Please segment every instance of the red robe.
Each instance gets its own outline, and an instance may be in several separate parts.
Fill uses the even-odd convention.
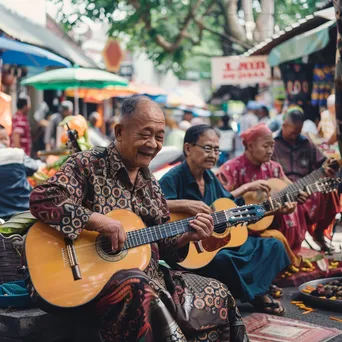
[[[308,230],[311,235],[315,229],[314,224],[317,223],[317,229],[326,229],[332,221],[336,214],[336,208],[334,204],[334,197],[330,194],[324,195],[319,193],[315,193],[302,205],[298,204],[294,213],[287,215],[277,215],[271,227],[277,229],[286,237],[293,252],[298,253],[305,238],[305,234]],[[266,180],[272,178],[283,178],[285,175],[282,167],[279,163],[272,161],[264,163],[261,166],[253,165],[244,154],[229,161],[222,165],[219,171],[219,177],[228,191],[232,191],[245,184],[251,182],[258,180]]]

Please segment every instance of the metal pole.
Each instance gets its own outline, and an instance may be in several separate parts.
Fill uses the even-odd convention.
[[[75,109],[74,114],[77,115],[79,114],[79,96],[78,87],[75,87],[74,95],[74,99]]]

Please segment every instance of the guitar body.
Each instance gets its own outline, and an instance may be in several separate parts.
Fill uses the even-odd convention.
[[[243,197],[246,204],[254,204],[261,203],[267,199],[265,192],[261,191],[251,191],[246,193]],[[248,229],[257,232],[261,232],[267,229],[273,222],[274,216],[270,215],[263,218],[257,222],[252,224],[248,224]],[[276,178],[272,178],[267,180],[267,182],[271,189],[271,196],[273,196],[280,191],[285,188],[288,184],[282,180]]]
[[[224,248],[241,246],[248,238],[248,231],[246,226],[240,225],[232,227],[227,227],[223,233],[218,233],[214,232],[210,237],[197,243],[190,241],[188,254],[184,261],[178,264],[182,267],[189,269],[197,269],[205,266],[210,263],[219,251]],[[237,207],[234,201],[224,198],[215,201],[213,204],[215,211],[225,210]],[[171,213],[171,222],[190,217],[190,215],[179,213]]]
[[[114,255],[105,254],[99,243],[95,244],[100,234],[84,230],[73,244],[79,267],[81,279],[75,280],[70,264],[70,260],[63,234],[43,223],[37,222],[30,229],[27,235],[25,246],[26,261],[33,285],[41,297],[50,304],[60,307],[74,307],[82,305],[94,299],[113,275],[117,272],[124,269],[138,268],[143,271],[149,263],[151,255],[150,245],[145,245],[122,251]],[[137,230],[146,227],[141,219],[131,211],[119,209],[106,214],[109,216],[120,221],[126,232]]]

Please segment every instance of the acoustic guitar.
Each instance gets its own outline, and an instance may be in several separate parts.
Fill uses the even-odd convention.
[[[305,191],[310,195],[315,192],[327,193],[333,191],[335,188],[341,181],[340,179],[326,177],[323,167],[319,168],[308,175],[300,179],[294,183],[288,184],[280,179],[274,178],[267,180],[267,182],[271,189],[271,197],[268,199],[264,191],[258,191],[248,192],[243,196],[246,204],[256,203],[260,203],[267,211],[273,208],[277,202],[283,205],[287,202],[297,202],[300,191]],[[267,216],[260,223],[248,225],[248,229],[258,232],[266,230],[273,222],[274,216]],[[326,165],[337,171],[341,164],[341,160],[331,159],[332,160],[327,160]]]
[[[187,256],[179,265],[187,269],[197,269],[205,266],[211,262],[212,260],[221,249],[226,248],[239,247],[248,239],[248,230],[246,225],[238,224],[234,226],[226,227],[226,229],[219,231],[214,231],[212,235],[206,239],[196,242],[190,242]],[[238,208],[234,201],[226,198],[220,198],[213,203],[211,207],[214,211],[227,210]],[[174,212],[170,214],[170,221],[173,222],[185,219],[191,216],[186,213]]]
[[[340,182],[341,184],[341,179],[337,178],[331,178],[327,177],[314,181],[319,176],[319,170],[318,170],[292,184],[288,184],[281,180],[274,178],[267,180],[268,185],[271,187],[271,197],[267,198],[265,192],[260,191],[247,193],[243,196],[246,204],[259,203],[267,211],[272,210],[277,203],[284,207],[285,202],[297,202],[299,197],[300,191],[305,191],[310,195],[314,193],[328,193],[334,191]],[[248,225],[248,229],[257,232],[261,232],[267,229],[273,223],[274,216],[270,215],[262,219],[262,222]]]
[[[316,192],[327,193],[334,191],[340,182],[341,184],[341,179],[337,178],[330,178],[326,177],[318,180],[311,184],[309,183],[314,179],[316,174],[311,174],[290,185],[279,179],[273,178],[266,181],[271,188],[271,197],[267,198],[266,193],[262,191],[248,192],[243,196],[246,204],[259,203],[267,211],[272,209],[276,203],[283,205],[289,201],[296,202],[298,199],[300,191],[305,191],[310,195]],[[261,232],[267,229],[272,223],[274,219],[274,216],[268,215],[258,222],[248,225],[248,229],[257,232]]]
[[[27,234],[25,245],[26,262],[33,285],[41,297],[50,304],[60,307],[68,308],[82,305],[94,299],[113,275],[120,270],[135,268],[143,270],[148,266],[151,256],[150,243],[189,231],[189,218],[176,222],[172,222],[161,225],[146,228],[140,218],[132,212],[124,209],[116,209],[106,215],[120,221],[127,234],[127,238],[123,250],[116,252],[111,251],[111,242],[104,236],[92,231],[84,230],[75,242],[66,238],[58,231],[39,221],[33,225]],[[248,205],[240,207],[213,213],[214,231],[219,234],[225,231],[227,225],[234,225],[243,222],[256,221],[264,216],[264,209],[256,205]]]
[[[270,221],[269,226],[273,219],[272,213],[277,209],[270,207],[269,201],[265,201],[259,204],[265,211],[263,218],[248,226],[242,225],[236,225],[219,232],[215,230],[212,235],[206,239],[196,242],[190,242],[187,256],[182,262],[178,263],[181,267],[188,269],[198,269],[203,267],[212,261],[212,260],[221,249],[241,246],[248,239],[248,229],[254,226],[259,222],[267,220],[266,225]],[[341,182],[339,179],[331,178],[324,178],[312,184],[307,184],[305,189],[308,193],[319,192],[326,193],[334,190],[337,184]],[[230,210],[234,208],[239,208],[234,201],[226,198],[222,198],[215,201],[210,207],[214,210],[222,210],[226,209]],[[171,222],[189,217],[189,215],[185,213],[171,213]],[[292,187],[294,191],[288,191],[286,195],[290,196],[291,200],[294,201],[294,196],[298,196],[299,189]],[[281,202],[281,197],[275,197],[272,199],[274,207],[276,202]],[[259,230],[264,230],[268,227],[263,228]]]

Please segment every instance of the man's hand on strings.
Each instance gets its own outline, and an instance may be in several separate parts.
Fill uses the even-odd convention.
[[[330,177],[334,177],[336,175],[336,171],[331,167],[331,165],[334,161],[336,159],[332,158],[330,158],[326,160],[322,166],[326,175],[326,176]],[[335,161],[336,163],[338,162],[336,161]]]
[[[245,185],[246,189],[246,193],[248,191],[260,191],[260,190],[264,192],[268,195],[270,194],[271,188],[267,182],[266,180],[258,180],[249,183]]]
[[[192,230],[186,233],[184,233],[181,238],[182,240],[181,246],[182,245],[191,241],[199,241],[209,237],[212,233],[214,228],[213,219],[210,215],[202,213],[196,215],[193,219],[189,221],[189,226]]]
[[[94,212],[93,212],[88,221],[86,228],[88,230],[93,230],[99,232],[99,233],[107,236],[111,240],[112,246],[113,251],[121,250],[124,246],[127,237],[124,229],[119,221],[104,215]]]
[[[295,211],[297,204],[296,202],[286,202],[284,206],[280,206],[282,205],[280,203],[276,203],[274,207],[275,211],[275,213],[278,213],[283,215],[287,215],[292,213]]]
[[[298,199],[298,203],[303,204],[304,204],[309,197],[309,194],[308,193],[304,191],[300,191],[299,194]]]
[[[188,213],[193,216],[197,215],[198,213],[211,214],[213,211],[208,205],[201,201],[192,200],[188,200],[187,203],[187,213]]]

